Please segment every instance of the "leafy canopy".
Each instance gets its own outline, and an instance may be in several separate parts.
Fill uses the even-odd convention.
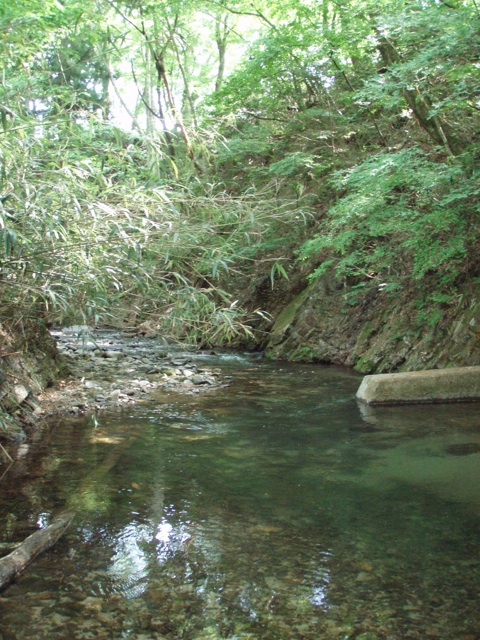
[[[64,322],[82,318],[95,322],[110,316],[134,323],[148,321],[181,338],[204,344],[257,339],[253,328],[266,317],[250,298],[253,281],[275,283],[308,270],[313,278],[332,268],[351,287],[429,293],[439,300],[451,300],[459,281],[478,276],[478,8],[474,0],[439,2],[434,0],[336,3],[308,0],[251,3],[204,0],[161,2],[129,0],[0,0],[1,55],[5,63],[0,95],[0,291],[2,315]]]

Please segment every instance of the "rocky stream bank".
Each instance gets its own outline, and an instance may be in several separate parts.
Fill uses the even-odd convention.
[[[413,291],[402,291],[393,296],[379,287],[356,293],[339,279],[327,274],[299,290],[291,289],[276,305],[274,299],[264,306],[275,320],[262,346],[267,356],[274,360],[288,360],[294,362],[318,362],[338,364],[355,368],[359,373],[374,374],[474,366],[480,364],[480,289],[477,282],[460,285],[456,296],[447,304],[421,303]],[[260,306],[262,302],[251,292],[252,304]]]
[[[172,345],[157,339],[105,329],[91,330],[86,327],[73,327],[52,332],[61,355],[68,361],[69,379],[59,382],[58,389],[45,391],[40,398],[45,411],[52,412],[52,397],[59,392],[63,399],[63,409],[72,414],[109,409],[126,405],[147,399],[151,392],[159,389],[174,390],[178,393],[195,394],[220,385],[219,377],[220,371],[195,364],[188,353],[175,351]]]
[[[195,363],[191,354],[157,338],[107,329],[94,330],[82,325],[51,331],[51,335],[58,347],[49,360],[40,367],[38,360],[33,359],[28,368],[24,356],[19,360],[24,368],[16,373],[7,372],[11,385],[4,385],[4,402],[10,413],[2,412],[0,416],[2,426],[0,433],[4,440],[21,441],[26,438],[25,429],[33,428],[37,422],[65,415],[95,414],[104,410],[115,410],[136,403],[148,400],[153,392],[163,391],[187,394],[199,394],[226,384],[226,379],[221,379],[219,370]],[[50,368],[52,375],[49,379],[37,373],[44,368]],[[16,366],[17,362],[10,362],[10,369]]]

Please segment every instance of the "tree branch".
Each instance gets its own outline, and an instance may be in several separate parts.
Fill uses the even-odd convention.
[[[105,0],[105,2],[111,6],[118,15],[119,15],[135,29],[141,34],[146,37],[146,34],[144,30],[141,30],[145,28],[142,24],[142,28],[139,27],[129,18],[116,6],[112,0]]]
[[[52,524],[43,529],[37,531],[28,537],[11,553],[0,560],[0,590],[5,588],[19,574],[25,569],[36,556],[53,546],[66,530],[75,516],[73,512],[65,512],[53,520]]]
[[[149,105],[147,100],[145,99],[144,94],[139,85],[134,69],[133,62],[131,64],[132,76],[137,89],[138,94],[142,102],[148,111],[157,119],[161,119],[161,116]]]
[[[257,9],[253,12],[237,10],[231,8],[213,0],[206,0],[209,2],[217,6],[230,13],[237,15],[246,16],[250,16],[259,18],[272,28],[272,29],[277,30],[277,27],[262,13]]]

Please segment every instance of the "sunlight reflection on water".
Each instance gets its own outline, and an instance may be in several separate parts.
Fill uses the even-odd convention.
[[[121,590],[127,598],[136,598],[143,594],[147,586],[145,579],[148,573],[148,554],[143,545],[152,539],[152,531],[151,527],[134,522],[130,522],[112,541],[112,545],[115,550],[108,571],[110,575],[117,584],[117,589]]]
[[[11,638],[29,640],[26,629],[36,628],[50,639],[102,637],[207,640],[262,640],[379,638],[419,640],[455,640],[479,635],[480,560],[478,556],[480,463],[476,445],[480,440],[480,407],[403,407],[360,410],[353,398],[360,378],[340,368],[280,365],[231,357],[225,373],[235,375],[229,388],[202,397],[160,398],[123,416],[101,417],[101,438],[79,421],[66,424],[57,434],[50,452],[52,463],[43,465],[41,492],[28,477],[20,493],[12,481],[12,503],[5,502],[5,514],[24,511],[24,520],[41,523],[76,491],[80,523],[52,554],[47,554],[8,593],[8,607],[0,602],[1,619]],[[94,475],[129,433],[138,433],[106,475]]]

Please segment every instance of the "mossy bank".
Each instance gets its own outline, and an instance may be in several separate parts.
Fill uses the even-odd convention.
[[[17,322],[13,327],[3,323],[0,327],[0,439],[12,441],[21,441],[25,439],[25,428],[35,423],[40,408],[36,396],[46,388],[54,383],[62,369],[62,363],[55,344],[46,327],[41,324],[30,323],[21,325]]]
[[[478,365],[480,360],[480,289],[477,285],[460,288],[453,302],[443,306],[422,306],[418,298],[408,294],[393,296],[378,288],[356,296],[340,279],[324,276],[291,297],[290,301],[275,312],[275,322],[264,345],[268,358],[295,361],[315,361],[350,366],[363,373],[377,373]]]

